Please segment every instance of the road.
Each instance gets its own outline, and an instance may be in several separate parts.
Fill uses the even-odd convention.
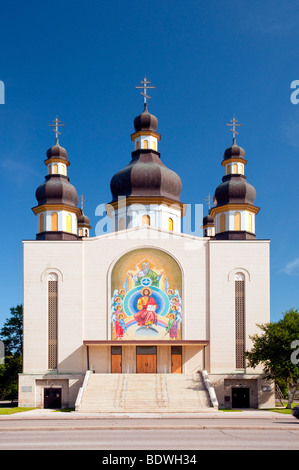
[[[133,452],[140,450],[151,451],[151,449],[168,451],[195,450],[299,450],[299,421],[290,415],[280,415],[276,413],[259,412],[253,413],[222,413],[192,417],[188,416],[156,417],[151,418],[126,416],[120,417],[81,416],[77,414],[54,413],[43,416],[29,412],[16,415],[0,416],[0,450],[102,450],[106,451],[120,450]]]
[[[170,431],[162,430],[133,431],[107,430],[78,430],[42,432],[38,431],[32,431],[0,432],[0,450],[128,450],[132,450],[132,456],[135,450],[168,450],[172,451],[187,450],[299,450],[299,431],[271,431],[203,429],[205,430],[188,431],[174,430]]]

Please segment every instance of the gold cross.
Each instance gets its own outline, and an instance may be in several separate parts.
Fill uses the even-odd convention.
[[[243,125],[238,123],[239,121],[235,119],[235,115],[231,121],[230,119],[230,123],[232,124],[226,124],[226,126],[231,127],[233,128],[229,130],[232,132],[233,132],[233,144],[236,144],[236,135],[238,135],[238,132],[236,130],[236,126],[241,127]]]
[[[54,127],[53,131],[56,135],[56,144],[60,143],[59,142],[59,137],[57,136],[61,135],[61,132],[59,132],[59,127],[64,127],[65,125],[66,124],[61,124],[61,122],[58,118],[57,115],[55,119],[53,122],[55,124],[50,124],[49,127]]]
[[[207,198],[204,199],[204,200],[207,204],[209,208],[210,211],[210,209],[212,204],[212,200],[213,200],[212,196],[209,194]]]
[[[84,202],[85,202],[89,201],[84,197],[83,193],[80,198],[81,208],[83,214],[84,210]]]
[[[154,89],[157,87],[155,86],[150,86],[150,84],[151,82],[147,80],[147,78],[145,75],[144,80],[141,81],[142,86],[137,86],[134,88],[139,89],[143,89],[143,92],[140,92],[141,95],[144,96],[144,105],[145,109],[147,105],[147,97],[148,99],[152,98],[148,95],[147,94],[147,90],[150,89]]]

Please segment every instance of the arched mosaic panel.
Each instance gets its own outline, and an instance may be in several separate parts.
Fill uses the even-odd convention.
[[[152,248],[144,248],[134,250],[122,256],[115,264],[111,274],[111,306],[110,310],[111,326],[111,340],[171,340],[175,341],[182,339],[182,324],[183,320],[182,297],[182,274],[178,263],[168,254],[163,251]]]

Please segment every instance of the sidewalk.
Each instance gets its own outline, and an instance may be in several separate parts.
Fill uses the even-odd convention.
[[[231,412],[215,411],[189,414],[183,413],[159,413],[133,413],[123,414],[117,413],[113,414],[66,412],[57,412],[45,409],[35,409],[10,415],[0,415],[0,431],[61,430],[123,430],[134,429],[138,430],[155,429],[180,429],[184,430],[217,429],[288,430],[294,430],[299,431],[299,420],[290,415],[286,415],[270,411],[258,410],[243,410],[239,412]]]

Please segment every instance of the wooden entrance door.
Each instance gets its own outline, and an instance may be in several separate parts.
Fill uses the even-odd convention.
[[[139,373],[156,373],[157,371],[157,354],[156,347],[154,346],[145,346],[139,347],[138,345],[136,352],[136,372]]]
[[[174,373],[182,373],[182,347],[180,346],[172,346],[171,349],[171,372]]]
[[[111,349],[111,373],[122,373],[122,350],[121,346],[112,346]]]

